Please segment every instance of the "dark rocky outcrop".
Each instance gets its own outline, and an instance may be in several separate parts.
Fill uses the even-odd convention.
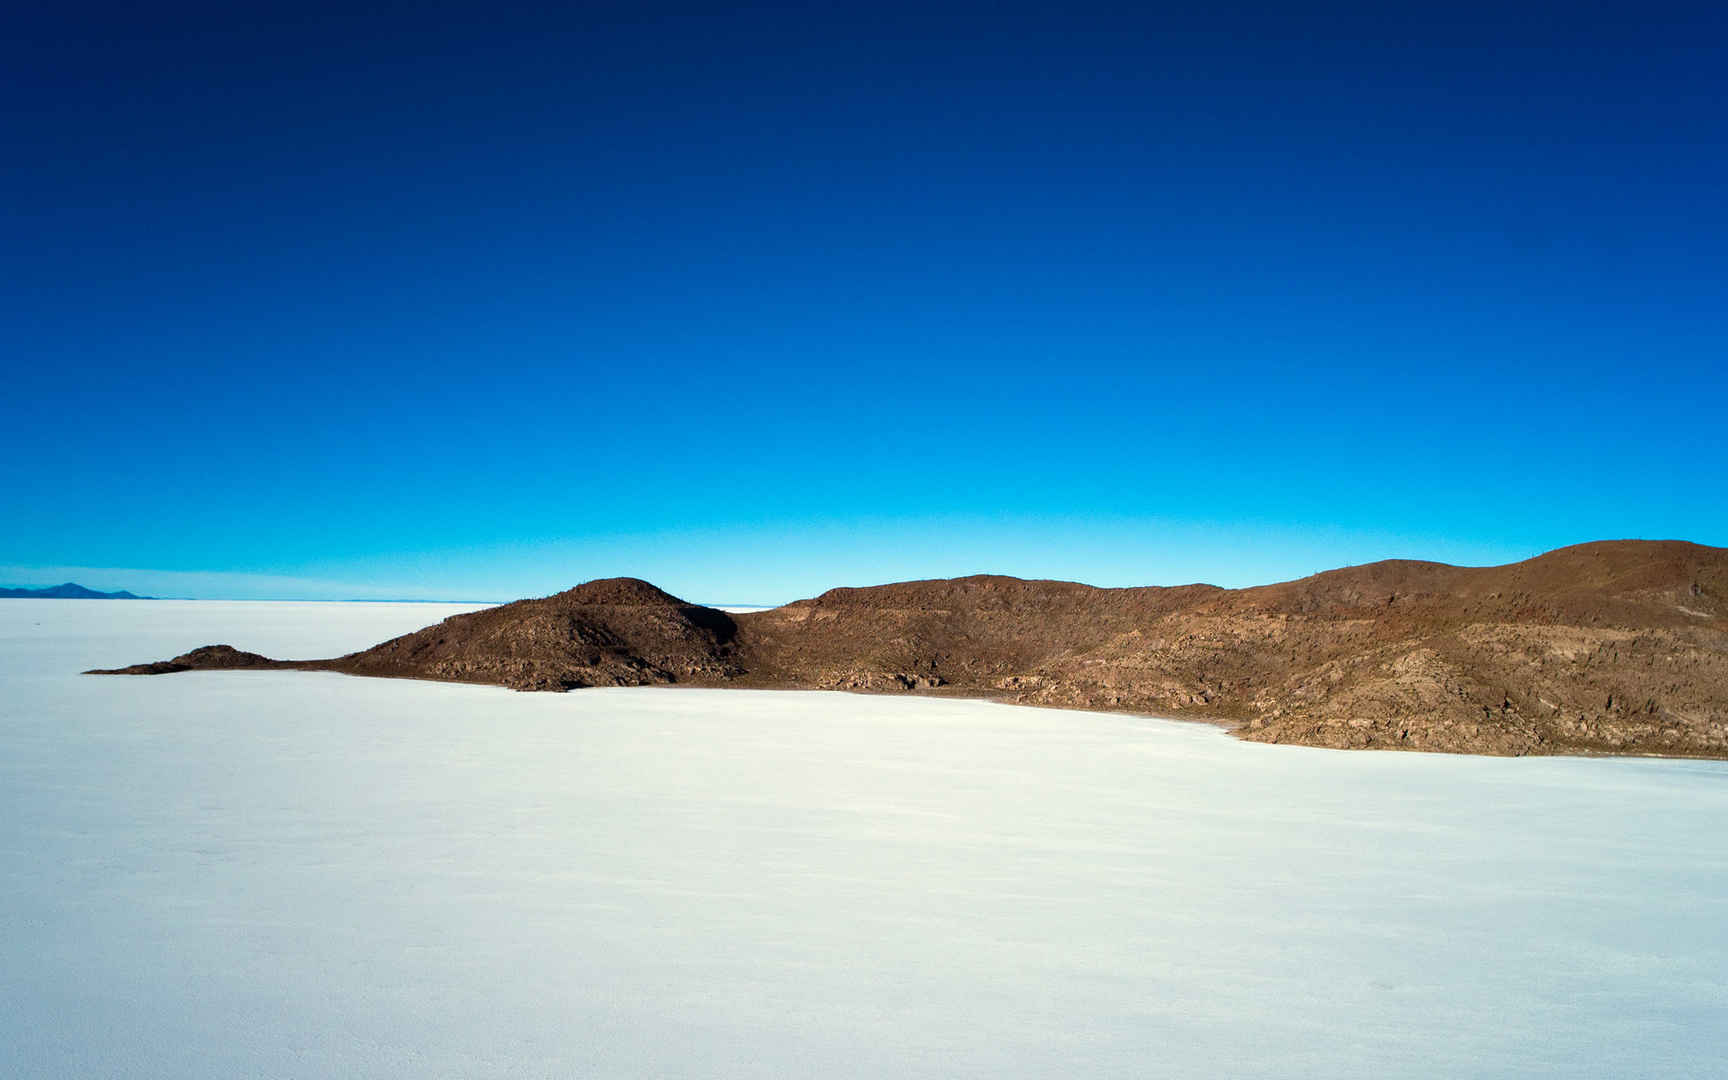
[[[441,623],[324,664],[325,668],[356,674],[492,683],[520,690],[563,690],[595,686],[632,686],[679,682],[718,682],[742,673],[734,658],[738,626],[727,613],[687,603],[635,578],[592,581],[550,597],[522,601],[453,617]]]
[[[125,668],[92,670],[85,674],[110,674],[143,675],[164,674],[194,670],[206,670],[284,668],[301,666],[290,662],[276,661],[258,654],[239,650],[227,645],[209,645],[194,649],[171,660],[134,665]]]
[[[1351,567],[1281,584],[1235,591],[1203,585],[1119,589],[991,576],[838,589],[773,610],[736,615],[691,605],[633,578],[595,581],[553,596],[465,614],[348,657],[282,663],[243,653],[199,650],[168,662],[119,670],[143,674],[215,667],[300,667],[372,675],[480,682],[533,690],[663,683],[987,696],[1027,704],[1158,713],[1218,720],[1249,739],[1325,746],[1513,754],[1577,752],[1728,756],[1728,550],[1678,542],[1623,541],[1578,545],[1506,567],[1470,568],[1401,560]]]

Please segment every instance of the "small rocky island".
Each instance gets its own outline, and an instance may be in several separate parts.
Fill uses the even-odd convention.
[[[707,687],[789,688],[962,695],[1044,706],[1152,713],[1223,722],[1247,739],[1324,746],[1502,754],[1601,753],[1728,757],[1728,549],[1671,541],[1613,541],[1573,546],[1507,566],[1476,568],[1397,560],[1345,568],[1286,583],[1232,591],[1208,585],[1106,589],[1076,583],[984,576],[838,589],[775,609],[738,615],[690,604],[634,578],[592,581],[555,595],[467,613],[345,657],[279,661],[223,645],[205,646],[169,660],[91,674],[157,674],[208,669],[289,669],[494,684],[525,691],[668,684]]]

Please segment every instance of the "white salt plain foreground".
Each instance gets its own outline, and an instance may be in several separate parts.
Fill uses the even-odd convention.
[[[1476,758],[1339,752],[1242,744],[1213,729],[1130,717],[839,694],[647,689],[554,695],[310,673],[199,673],[160,678],[82,678],[76,670],[166,657],[214,641],[291,657],[346,652],[461,610],[437,605],[0,601],[0,1075],[31,1077],[1696,1077],[1721,1074],[1728,1057],[1728,766],[1688,761]]]

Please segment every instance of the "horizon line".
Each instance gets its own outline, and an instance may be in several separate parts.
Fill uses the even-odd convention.
[[[1175,588],[1208,587],[1231,591],[1282,584],[1329,572],[1386,563],[1410,562],[1464,569],[1484,569],[1514,565],[1568,549],[1609,544],[1680,544],[1716,550],[1728,548],[1674,538],[1653,539],[1629,537],[1578,542],[1549,548],[1523,558],[1499,562],[1457,563],[1397,556],[1343,563],[1304,574],[1237,586],[1222,586],[1200,580],[1166,584],[1096,585],[1075,578],[1015,575],[989,571],[921,577],[901,577],[858,585],[836,585],[774,604],[684,601],[693,605],[723,610],[728,608],[770,610],[838,588],[868,588],[927,581],[946,581],[977,577],[998,577],[1026,581],[1050,581],[1096,588]],[[154,571],[141,569],[56,567],[60,572],[41,576],[61,579],[40,585],[18,583],[21,578],[36,577],[23,566],[5,567],[16,575],[4,588],[42,590],[69,584],[104,592],[134,592],[136,599],[199,602],[307,603],[398,603],[494,606],[553,595],[566,589],[527,592],[508,599],[387,596],[321,596],[284,594],[257,596],[140,595],[130,584],[104,590],[85,585],[63,572],[70,569],[91,571],[86,577],[114,574],[147,577],[155,575],[223,577],[259,583],[280,582],[285,575],[207,571]],[[305,585],[337,591],[344,583],[299,578]],[[591,577],[577,584],[623,577],[647,581],[632,574]],[[0,597],[4,599],[47,599],[34,597]]]

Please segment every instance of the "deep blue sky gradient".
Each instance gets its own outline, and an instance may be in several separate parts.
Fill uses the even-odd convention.
[[[6,29],[4,120],[0,577],[33,584],[82,570],[86,584],[191,594],[513,598],[612,573],[638,574],[700,601],[779,602],[829,586],[987,570],[1111,583],[1261,582],[1391,555],[1497,563],[1580,540],[1635,536],[1728,543],[1728,8],[1653,5],[1266,7],[828,5],[646,13],[640,6],[372,5],[25,6]]]

